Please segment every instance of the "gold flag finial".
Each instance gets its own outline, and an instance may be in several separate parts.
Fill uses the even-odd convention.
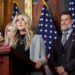
[[[18,7],[18,4],[16,0],[13,0],[13,3],[16,3]]]
[[[43,5],[44,3],[48,9],[48,5],[46,1],[45,0],[41,0],[43,1]]]

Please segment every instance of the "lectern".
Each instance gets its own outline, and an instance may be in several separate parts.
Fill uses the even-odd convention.
[[[34,67],[35,63],[30,60],[26,58],[25,59],[25,55],[21,53],[17,50],[12,49],[14,48],[8,47],[0,47],[0,75],[26,75],[26,73],[29,73],[36,70],[35,69]]]

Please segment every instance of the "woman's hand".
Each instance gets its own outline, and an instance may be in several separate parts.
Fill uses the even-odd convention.
[[[59,67],[55,67],[57,73],[60,75],[63,73],[64,73],[65,69],[63,66],[57,66]]]
[[[42,64],[40,64],[42,63],[38,60],[33,61],[36,63],[35,68],[38,69],[40,68]]]
[[[60,75],[67,75],[69,74],[65,71]]]

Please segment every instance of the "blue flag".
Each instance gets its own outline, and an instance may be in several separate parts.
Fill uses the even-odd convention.
[[[15,14],[19,13],[19,11],[18,7],[16,3],[14,3],[13,6],[13,11],[11,19],[13,20],[13,18],[17,15]]]
[[[73,27],[75,30],[75,0],[69,0],[69,9],[68,9],[72,14],[74,23],[73,21]]]
[[[43,4],[42,10],[40,18],[39,24],[37,28],[37,34],[43,35],[42,36],[43,38],[45,43],[46,49],[46,54],[49,55],[51,51],[51,46],[54,39],[57,39],[57,32],[55,27],[53,23],[52,17],[45,4]]]

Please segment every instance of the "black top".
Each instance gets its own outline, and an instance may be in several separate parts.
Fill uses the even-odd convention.
[[[24,45],[25,41],[25,35],[21,35],[17,38],[19,38],[19,41],[17,43],[16,50],[20,51],[21,52],[26,55],[24,56],[29,59],[29,54],[30,56],[29,52],[29,48],[28,50],[25,50],[25,43]]]

